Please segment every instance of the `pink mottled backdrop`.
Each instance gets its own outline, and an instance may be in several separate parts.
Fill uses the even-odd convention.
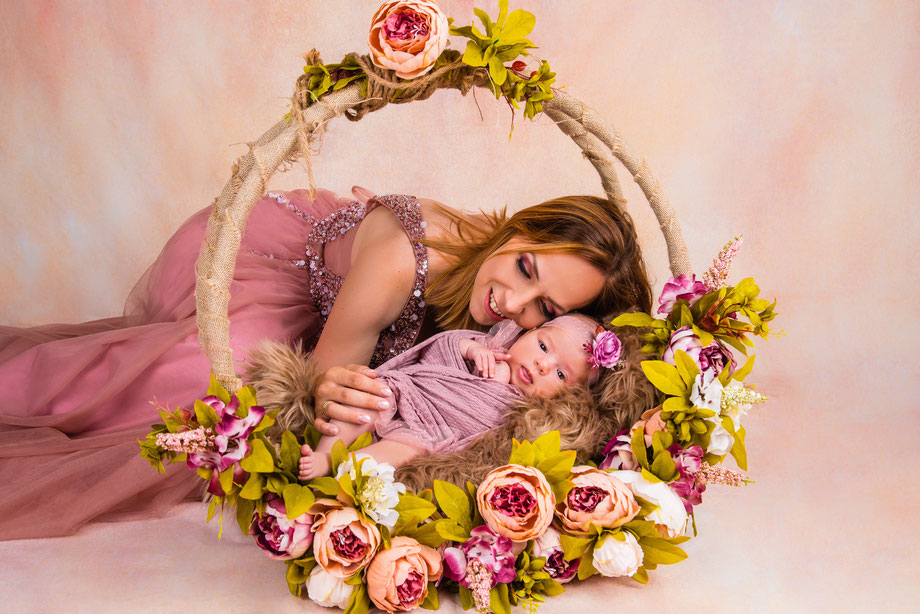
[[[697,270],[735,233],[747,237],[735,272],[755,276],[766,296],[778,298],[782,336],[761,344],[754,380],[773,400],[752,412],[747,446],[755,485],[740,491],[711,488],[696,520],[701,535],[688,544],[689,561],[654,572],[651,585],[593,580],[545,606],[549,612],[605,607],[666,611],[805,612],[909,611],[919,597],[916,517],[920,507],[913,451],[920,432],[916,330],[920,293],[912,271],[918,259],[920,172],[920,5],[912,2],[606,2],[514,1],[538,16],[533,38],[567,90],[600,111],[646,158],[678,212]],[[0,11],[0,323],[32,325],[54,320],[78,321],[117,314],[130,287],[181,221],[215,197],[245,145],[282,116],[305,51],[315,46],[329,62],[362,45],[376,1],[72,2],[4,0]],[[517,121],[509,143],[510,111],[481,91],[477,100],[442,91],[426,103],[385,109],[354,125],[340,119],[329,128],[313,167],[320,184],[344,192],[355,182],[381,192],[412,192],[464,208],[521,207],[561,193],[600,192],[595,171],[548,119]],[[90,527],[75,538],[0,544],[0,585],[9,611],[120,611],[128,605],[143,611],[155,592],[162,612],[180,611],[187,599],[231,612],[253,612],[271,594],[274,611],[295,612],[304,606],[286,594],[279,567],[236,536],[218,543],[196,504],[165,520]],[[624,177],[658,288],[667,277],[663,241],[636,188]],[[441,2],[461,24],[472,21],[472,2]],[[275,178],[274,187],[303,186],[302,170]],[[497,1],[485,0],[477,4],[494,15]]]

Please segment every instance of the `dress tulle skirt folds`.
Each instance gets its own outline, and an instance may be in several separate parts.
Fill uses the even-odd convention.
[[[163,477],[139,457],[138,441],[158,419],[155,402],[167,407],[188,406],[207,391],[210,367],[198,344],[194,296],[194,268],[209,213],[207,209],[192,216],[172,237],[128,297],[123,316],[78,324],[55,324],[29,328],[0,327],[0,483],[0,539],[67,535],[90,520],[157,516],[182,499],[197,496],[198,481],[193,472],[174,464]],[[320,219],[348,202],[322,190],[312,201],[305,191],[285,193],[292,209],[267,196],[257,203],[249,219],[236,266],[229,307],[231,343],[238,361],[261,339],[288,340],[317,336],[323,323],[310,296],[308,270],[302,265],[311,219]],[[324,248],[327,267],[346,273],[355,229]]]

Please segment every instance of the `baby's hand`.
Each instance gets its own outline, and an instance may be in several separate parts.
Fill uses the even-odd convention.
[[[492,379],[495,377],[496,361],[504,361],[510,357],[507,353],[491,349],[479,344],[475,344],[474,346],[470,347],[467,353],[467,359],[473,361],[479,374],[486,378]]]

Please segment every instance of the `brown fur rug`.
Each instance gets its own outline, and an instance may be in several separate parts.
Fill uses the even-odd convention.
[[[655,391],[642,372],[640,362],[643,357],[639,352],[641,344],[635,329],[616,329],[623,343],[625,366],[615,371],[606,370],[593,390],[573,389],[550,399],[529,398],[519,402],[512,407],[504,424],[484,433],[465,450],[443,454],[420,455],[397,469],[396,478],[417,491],[431,486],[436,478],[462,485],[468,480],[478,484],[489,470],[506,463],[512,447],[512,439],[531,440],[550,430],[559,430],[563,449],[576,450],[579,464],[596,455],[617,432],[638,420],[642,412],[655,405]],[[279,408],[276,426],[268,434],[278,439],[283,428],[300,434],[313,419],[313,388],[319,372],[299,346],[292,347],[277,343],[267,343],[251,353],[244,379],[255,387],[260,404],[269,409]]]

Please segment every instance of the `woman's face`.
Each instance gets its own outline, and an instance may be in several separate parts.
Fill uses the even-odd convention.
[[[475,279],[469,309],[476,323],[489,326],[508,318],[524,329],[532,329],[553,318],[587,305],[597,297],[603,287],[604,279],[600,270],[580,257],[572,254],[527,251],[534,244],[518,239],[512,239],[486,260],[480,268]]]

